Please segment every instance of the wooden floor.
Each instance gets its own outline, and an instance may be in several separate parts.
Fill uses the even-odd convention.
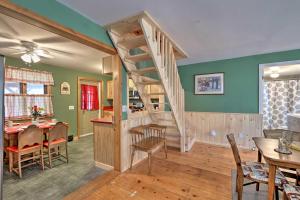
[[[168,155],[168,159],[165,159],[163,152],[159,152],[154,156],[153,163],[153,168],[151,176],[146,175],[147,171],[147,162],[142,162],[132,170],[121,174],[112,171],[92,181],[83,187],[66,197],[65,199],[76,200],[86,199],[121,200],[133,199],[136,200],[153,200],[170,199],[174,200],[203,199],[219,199],[231,199],[231,171],[235,166],[231,149],[200,143],[196,143],[190,152],[186,153],[181,153],[173,150],[169,150]],[[257,153],[253,151],[239,151],[243,160],[250,160],[255,161],[257,158]]]

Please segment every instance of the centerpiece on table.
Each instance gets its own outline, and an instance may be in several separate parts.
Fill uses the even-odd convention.
[[[30,109],[33,120],[32,121],[36,123],[38,123],[38,117],[42,116],[42,112],[44,109],[35,105],[29,108]]]

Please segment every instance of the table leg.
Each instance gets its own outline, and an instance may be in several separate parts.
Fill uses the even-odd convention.
[[[257,161],[260,162],[261,162],[262,158],[262,156],[259,150],[258,153],[258,157]]]
[[[258,156],[257,161],[260,162],[261,162],[262,158],[262,156],[259,150],[258,152]],[[256,183],[256,191],[259,191],[260,185],[260,183]]]
[[[269,173],[268,188],[268,200],[272,200],[274,199],[274,195],[275,181],[276,170],[276,166],[272,164],[269,164]]]

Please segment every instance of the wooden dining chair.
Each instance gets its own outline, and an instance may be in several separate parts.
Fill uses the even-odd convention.
[[[300,200],[300,186],[297,186],[289,184],[285,184],[283,187],[283,200]]]
[[[231,146],[232,151],[233,153],[237,168],[236,187],[236,192],[238,192],[238,200],[242,200],[243,186],[254,184],[258,184],[262,183],[264,184],[268,184],[268,167],[266,164],[258,162],[242,162],[239,153],[238,148],[235,141],[234,134],[229,134],[228,133],[227,138]],[[279,198],[278,189],[282,189],[283,184],[289,183],[288,182],[285,177],[280,170],[277,169],[276,171],[275,186],[275,190],[276,200],[280,199]],[[246,183],[244,185],[244,179],[248,179],[252,182]],[[259,188],[259,187],[255,188],[258,192]]]
[[[148,174],[151,174],[152,164],[151,158],[153,153],[158,150],[162,148],[163,148],[165,153],[165,157],[167,158],[167,154],[166,133],[166,126],[163,126],[155,124],[150,124],[146,125],[143,125],[130,129],[129,133],[131,134],[132,142],[131,146],[132,148],[131,160],[130,169],[132,169],[133,162],[135,153],[136,150],[146,152],[148,155]]]
[[[44,141],[43,146],[47,149],[48,157],[48,163],[46,163],[51,169],[52,167],[52,161],[56,159],[60,159],[61,157],[65,158],[67,163],[68,163],[68,149],[67,145],[68,141],[68,127],[65,123],[61,122],[57,122],[54,126],[54,127],[50,129],[47,135],[48,140]],[[65,155],[62,155],[61,152],[61,147],[64,146],[65,150]]]
[[[14,146],[10,146],[6,148],[9,153],[9,171],[11,172],[13,171],[18,174],[21,179],[22,177],[22,168],[32,165],[37,163],[41,165],[42,169],[43,170],[44,170],[43,149],[43,134],[41,129],[40,129],[35,125],[30,125],[29,127],[18,133],[18,145]],[[13,160],[15,154],[16,155],[18,163],[18,167],[14,168],[14,162]],[[28,162],[23,165],[24,162]]]

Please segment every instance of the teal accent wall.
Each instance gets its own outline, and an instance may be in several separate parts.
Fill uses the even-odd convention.
[[[54,85],[52,88],[53,99],[52,100],[54,112],[54,117],[60,121],[68,122],[70,127],[69,130],[69,134],[77,134],[77,113],[76,109],[77,105],[77,77],[85,77],[92,78],[103,81],[103,90],[104,97],[103,105],[110,105],[109,101],[107,101],[106,94],[106,84],[107,80],[112,80],[112,76],[85,72],[76,70],[69,69],[41,63],[32,64],[30,67],[24,64],[20,59],[10,58],[7,57],[5,64],[9,66],[27,68],[45,71],[51,72],[53,76],[54,81]],[[63,82],[69,82],[71,89],[71,95],[60,95],[60,84]],[[69,110],[68,108],[69,104],[75,106],[75,110]]]
[[[38,14],[56,22],[64,26],[86,35],[97,40],[105,43],[111,46],[113,46],[112,42],[106,31],[102,26],[97,24],[83,16],[79,13],[58,2],[54,0],[10,0],[15,4],[32,11]],[[122,87],[122,94],[124,100],[127,89],[127,73],[123,66],[122,73],[122,78],[123,82]],[[122,117],[123,121],[127,119],[127,113],[123,113]],[[127,101],[122,101],[123,105],[127,105]],[[126,80],[126,82],[123,81]]]
[[[296,60],[300,60],[300,50],[289,50],[291,51],[278,52],[274,53],[257,55],[231,59],[180,66],[179,67],[179,73],[182,85],[185,91],[185,111],[204,112],[214,112],[237,113],[259,113],[259,64]],[[224,72],[224,95],[194,95],[194,75],[209,73],[216,73],[218,72]]]

